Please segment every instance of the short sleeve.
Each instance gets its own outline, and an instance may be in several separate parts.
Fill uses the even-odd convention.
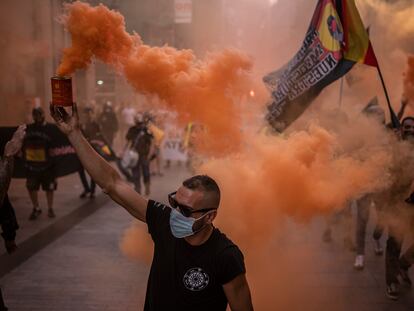
[[[236,245],[232,245],[234,246],[228,247],[221,252],[218,259],[218,280],[221,285],[227,284],[229,282],[239,275],[246,272],[244,261],[244,257],[242,253]]]
[[[160,238],[161,235],[165,226],[169,226],[169,218],[170,212],[169,208],[165,205],[161,203],[151,200],[148,201],[146,216],[146,222],[148,227],[148,231],[151,235],[154,241]]]

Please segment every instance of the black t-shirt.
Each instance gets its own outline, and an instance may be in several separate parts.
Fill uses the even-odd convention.
[[[147,207],[146,220],[149,232],[155,244],[154,251],[154,256],[149,277],[144,310],[149,311],[179,310],[184,311],[225,311],[227,306],[227,299],[221,286],[233,280],[237,276],[245,273],[244,258],[238,247],[215,227],[210,237],[204,244],[197,246],[190,245],[183,239],[178,239],[173,236],[170,229],[169,221],[171,209],[163,204],[150,200]]]
[[[49,123],[40,124],[32,123],[27,126],[26,130],[26,134],[24,139],[22,148],[24,156],[25,163],[27,174],[43,172],[47,170],[50,170],[53,164],[50,158],[49,151],[50,150],[56,125]]]
[[[151,143],[153,139],[153,135],[148,131],[147,127],[143,127],[133,126],[128,131],[126,138],[128,141],[132,142],[132,148],[133,148],[138,152],[139,156],[146,159],[148,156],[150,151]]]

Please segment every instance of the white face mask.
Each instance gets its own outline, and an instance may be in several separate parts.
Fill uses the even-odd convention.
[[[170,225],[171,231],[174,237],[178,238],[182,238],[190,236],[202,230],[205,226],[204,224],[199,230],[195,231],[193,230],[193,226],[195,222],[199,220],[209,214],[210,213],[207,213],[196,219],[196,218],[191,217],[187,217],[181,214],[180,212],[173,208],[171,208],[170,219]]]

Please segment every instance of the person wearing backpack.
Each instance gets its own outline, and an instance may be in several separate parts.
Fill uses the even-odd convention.
[[[137,152],[139,157],[136,165],[132,169],[132,176],[135,189],[138,193],[141,193],[141,177],[142,177],[145,189],[145,195],[150,195],[150,154],[152,154],[153,145],[154,137],[151,133],[148,128],[148,120],[141,115],[142,114],[137,114],[135,118],[135,125],[130,128],[127,133],[126,138],[127,142],[126,149],[131,148]]]

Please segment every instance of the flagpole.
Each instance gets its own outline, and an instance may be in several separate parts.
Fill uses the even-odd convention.
[[[340,87],[339,102],[339,107],[340,109],[342,105],[343,91],[343,80],[344,80],[342,76],[340,83]]]
[[[385,95],[387,102],[388,107],[390,112],[391,121],[393,126],[393,128],[399,128],[400,126],[399,121],[391,105],[388,93],[384,80],[379,64],[378,62],[376,67],[380,78]]]

